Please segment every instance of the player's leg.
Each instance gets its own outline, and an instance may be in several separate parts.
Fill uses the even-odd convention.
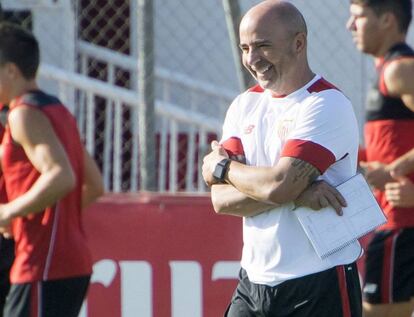
[[[4,316],[13,316],[24,317],[37,316],[38,308],[38,298],[37,293],[38,287],[36,282],[34,283],[12,284],[8,295],[6,299],[4,310],[3,309]]]
[[[413,300],[408,302],[401,303],[385,304],[375,304],[373,305],[365,302],[363,303],[364,313],[364,317],[410,317],[412,314],[414,308],[414,304]]]
[[[414,295],[414,249],[412,246],[414,242],[414,228],[399,230],[392,230],[377,232],[368,247],[366,255],[365,269],[366,273],[363,291],[364,301],[363,305],[364,309],[364,316],[369,317],[392,317],[396,316],[401,317],[410,317],[414,307],[414,301],[411,300]]]
[[[232,297],[231,302],[228,307],[224,315],[226,317],[253,317],[257,316],[257,301],[259,297],[259,289],[258,285],[252,284],[248,279],[246,271],[242,268],[239,273],[239,282],[235,291]]]
[[[42,317],[53,317],[57,316],[64,317],[77,317],[81,308],[84,299],[86,295],[89,284],[90,276],[83,276],[81,277],[53,280],[42,282],[41,294],[42,312]]]

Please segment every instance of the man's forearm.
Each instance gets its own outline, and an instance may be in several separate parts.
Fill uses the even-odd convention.
[[[389,164],[389,169],[392,171],[396,172],[398,176],[406,175],[410,173],[414,172],[414,149],[413,149],[408,152]]]
[[[320,174],[318,170],[310,164],[304,161],[297,159],[283,156],[275,166],[269,167],[254,167],[248,166],[235,162],[230,163],[226,176],[226,180],[229,184],[233,185],[236,189],[255,200],[272,204],[282,204],[294,201]]]
[[[212,202],[215,210],[218,214],[223,214],[244,217],[249,217],[257,215],[263,212],[274,208],[279,205],[260,202],[255,200],[247,196],[239,191],[231,185],[221,184],[213,185],[211,189]]]

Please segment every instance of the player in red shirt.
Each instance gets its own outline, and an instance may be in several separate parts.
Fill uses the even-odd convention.
[[[414,205],[402,206],[398,196],[402,188],[407,189],[414,180],[414,172],[407,169],[404,173],[404,180],[400,182],[394,171],[397,163],[414,148],[414,113],[409,109],[414,110],[414,83],[412,79],[414,72],[414,49],[406,43],[406,36],[412,17],[412,0],[351,0],[350,11],[351,15],[347,25],[352,34],[356,47],[361,51],[372,56],[376,63],[377,77],[369,92],[366,107],[365,140],[366,149],[365,160],[361,165],[365,171],[366,178],[373,188],[377,199],[387,216],[388,222],[377,230],[366,251],[365,272],[363,292],[364,305],[364,317],[410,316],[414,308],[414,251],[413,247],[414,237]]]
[[[82,226],[81,209],[103,193],[102,178],[96,165],[83,147],[74,118],[58,99],[39,90],[36,83],[36,74],[39,63],[39,50],[37,41],[33,35],[19,26],[8,23],[0,23],[0,102],[10,105],[5,134],[2,143],[2,155],[1,160],[9,203],[0,204],[0,226],[5,226],[11,223],[12,232],[16,245],[16,257],[11,270],[11,288],[4,311],[6,316],[47,316],[77,317],[87,290],[92,269],[91,256]]]
[[[9,277],[10,269],[14,259],[14,242],[7,232],[7,238],[1,235],[0,236],[0,317],[4,316],[3,315],[3,310],[6,298],[10,288],[10,281]],[[0,142],[3,137],[4,133],[4,125],[8,107],[0,104]],[[5,188],[4,178],[1,171],[0,173],[0,203],[4,203],[7,202],[7,196]],[[0,20],[3,21],[3,11],[0,3]],[[0,230],[4,232],[8,231],[8,228],[3,228],[5,229]]]
[[[7,234],[7,238],[1,235],[0,236],[0,316],[3,317],[3,310],[6,298],[10,288],[10,281],[9,277],[11,266],[13,262],[14,258],[14,243],[13,239],[9,235],[8,228],[2,228],[3,232]],[[7,203],[7,196],[4,179],[2,172],[0,172],[0,203]],[[4,129],[3,124],[6,124],[3,120],[7,112],[8,107],[6,106],[0,105],[0,141],[3,137],[4,133]]]

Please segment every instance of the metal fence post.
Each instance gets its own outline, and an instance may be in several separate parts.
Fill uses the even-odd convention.
[[[153,15],[153,0],[138,0],[138,80],[139,110],[139,122],[138,127],[139,131],[140,163],[140,186],[141,190],[156,190],[156,185],[155,148],[155,119],[154,108],[155,104],[154,85],[154,38]]]
[[[223,5],[230,42],[239,83],[239,87],[240,91],[246,90],[251,80],[251,75],[245,70],[241,60],[240,51],[238,47],[239,41],[239,26],[241,15],[239,1],[237,0],[223,0]]]

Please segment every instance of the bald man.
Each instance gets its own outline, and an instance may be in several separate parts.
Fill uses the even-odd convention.
[[[361,293],[355,261],[361,256],[361,248],[358,241],[322,260],[315,252],[292,210],[298,205],[305,204],[316,210],[331,204],[340,213],[345,203],[335,190],[326,184],[335,186],[356,174],[358,142],[358,127],[351,103],[338,89],[310,69],[307,58],[307,28],[304,18],[295,6],[286,1],[264,1],[249,10],[240,23],[240,45],[244,65],[256,80],[258,84],[238,96],[229,107],[224,123],[222,141],[212,143],[212,152],[204,158],[203,175],[205,182],[210,185],[213,205],[217,213],[243,217],[243,248],[239,282],[226,313],[230,317],[264,316],[319,317],[361,316]]]

